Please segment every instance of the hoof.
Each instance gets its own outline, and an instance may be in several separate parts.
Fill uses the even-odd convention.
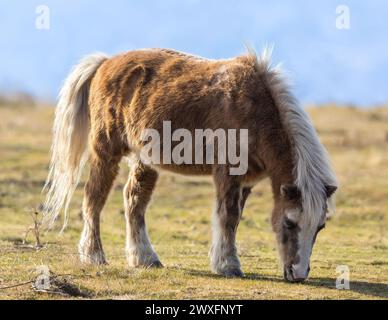
[[[88,237],[82,235],[81,239],[78,245],[78,250],[80,261],[85,264],[94,265],[103,265],[107,264],[107,263],[101,242],[100,240]]]
[[[164,267],[162,263],[158,260],[156,261],[146,262],[138,263],[140,262],[134,263],[130,261],[129,263],[129,266],[135,268],[155,269],[162,268]]]
[[[244,277],[244,273],[239,269],[232,269],[230,270],[226,270],[223,274],[225,277],[230,278],[240,278]]]
[[[244,277],[244,273],[239,269],[228,269],[221,272],[220,275],[222,275],[228,278],[240,278]]]
[[[85,254],[81,253],[79,254],[80,260],[81,262],[85,264],[100,266],[101,265],[106,265],[108,264],[105,258],[104,253],[99,253]]]
[[[130,267],[141,268],[163,268],[163,266],[158,257],[156,253],[154,252],[139,254],[141,253],[137,252],[134,254],[130,254],[127,256],[127,260]]]
[[[144,267],[148,268],[162,268],[164,267],[162,263],[158,260],[156,261],[151,262],[146,266]]]

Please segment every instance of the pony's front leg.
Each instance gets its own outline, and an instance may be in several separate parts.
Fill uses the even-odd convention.
[[[239,259],[237,255],[236,240],[236,235],[237,229],[241,216],[243,203],[247,199],[243,199],[242,188],[235,178],[225,175],[215,175],[215,182],[217,191],[216,206],[213,215],[213,240],[210,254],[211,260],[212,272],[229,277],[239,277],[243,276]]]
[[[127,226],[126,252],[129,265],[133,267],[163,267],[158,256],[154,250],[148,237],[144,218],[147,206],[151,198],[158,176],[157,172],[151,168],[143,165],[139,160],[131,169],[128,181],[124,189],[124,195],[125,213]]]

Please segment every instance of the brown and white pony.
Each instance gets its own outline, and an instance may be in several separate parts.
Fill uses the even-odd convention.
[[[47,223],[53,223],[63,207],[66,221],[70,201],[85,163],[89,161],[90,171],[85,188],[83,207],[84,227],[79,245],[80,260],[86,263],[99,264],[106,263],[100,236],[100,215],[119,168],[119,163],[123,156],[131,155],[138,159],[131,165],[129,178],[124,190],[124,200],[127,230],[126,251],[129,265],[136,267],[163,266],[148,239],[144,216],[158,177],[158,169],[191,175],[212,175],[216,190],[216,202],[213,223],[213,240],[210,254],[212,270],[216,273],[230,277],[243,275],[236,249],[236,233],[245,202],[253,186],[266,177],[271,180],[274,202],[272,221],[284,267],[284,277],[290,281],[303,281],[308,277],[311,252],[318,232],[324,227],[327,214],[337,183],[325,149],[320,142],[310,120],[292,95],[279,69],[270,66],[270,53],[257,57],[254,52],[228,60],[210,60],[167,49],[147,49],[128,52],[111,58],[98,53],[85,58],[73,70],[62,88],[55,118],[50,172],[46,183],[47,197],[45,205]],[[231,175],[229,171],[232,164],[171,164],[145,165],[138,156],[145,144],[141,137],[144,130],[153,129],[162,134],[163,121],[170,121],[173,129],[183,128],[194,134],[195,129],[247,129],[249,153],[247,173],[240,175]]]

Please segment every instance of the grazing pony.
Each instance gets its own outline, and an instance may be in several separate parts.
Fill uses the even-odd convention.
[[[161,263],[148,238],[145,222],[145,213],[157,180],[159,169],[187,175],[212,175],[216,191],[216,203],[213,218],[213,239],[210,253],[212,272],[229,277],[242,276],[236,245],[236,233],[245,203],[253,186],[266,177],[271,181],[274,203],[272,222],[284,268],[284,279],[295,282],[306,280],[310,269],[310,257],[317,234],[325,225],[326,218],[337,183],[325,149],[320,142],[312,123],[293,97],[278,67],[271,67],[268,50],[259,58],[252,50],[242,56],[226,60],[211,60],[167,49],[147,49],[128,52],[111,58],[101,54],[92,55],[83,59],[73,70],[62,87],[55,117],[51,165],[46,185],[45,220],[51,225],[63,208],[66,222],[70,200],[79,180],[82,168],[88,160],[91,169],[85,187],[83,206],[84,229],[78,246],[81,262],[96,264],[106,263],[100,236],[100,215],[119,168],[121,157],[132,155],[135,159],[130,167],[130,175],[124,189],[124,200],[127,232],[126,252],[129,265],[135,267],[162,267]],[[194,136],[195,129],[247,129],[248,135],[245,147],[249,150],[246,173],[232,176],[229,169],[234,166],[230,162],[197,164],[192,162],[145,164],[139,155],[146,144],[142,136],[145,130],[151,129],[163,135],[163,123],[169,121],[173,130],[182,128]],[[161,143],[160,152],[167,148]]]

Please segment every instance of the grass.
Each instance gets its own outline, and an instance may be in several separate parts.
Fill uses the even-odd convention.
[[[109,265],[101,267],[84,266],[78,260],[76,249],[82,225],[80,217],[82,186],[77,191],[72,204],[70,226],[64,234],[58,235],[60,222],[54,230],[40,235],[44,247],[38,250],[33,248],[34,240],[33,231],[27,236],[27,244],[22,244],[26,232],[34,223],[29,211],[42,203],[41,191],[47,171],[53,114],[53,109],[45,106],[26,107],[16,106],[0,106],[0,299],[79,299],[84,298],[107,299],[388,299],[388,110],[383,108],[364,111],[349,107],[326,106],[308,109],[322,139],[328,148],[341,184],[337,199],[337,212],[319,237],[312,256],[310,280],[302,284],[290,284],[283,281],[274,238],[270,225],[272,202],[268,181],[257,186],[248,201],[238,233],[238,242],[242,265],[246,275],[244,279],[227,279],[212,274],[209,270],[208,251],[211,237],[210,220],[214,192],[209,178],[189,178],[163,173],[147,216],[150,237],[166,268],[158,270],[131,269],[126,265],[124,249],[125,229],[121,191],[128,171],[124,164],[103,214],[102,236]],[[37,275],[37,267],[46,265],[53,274],[52,284],[59,288],[56,293],[37,292],[32,285]],[[347,265],[350,270],[350,290],[335,289],[337,265]]]

